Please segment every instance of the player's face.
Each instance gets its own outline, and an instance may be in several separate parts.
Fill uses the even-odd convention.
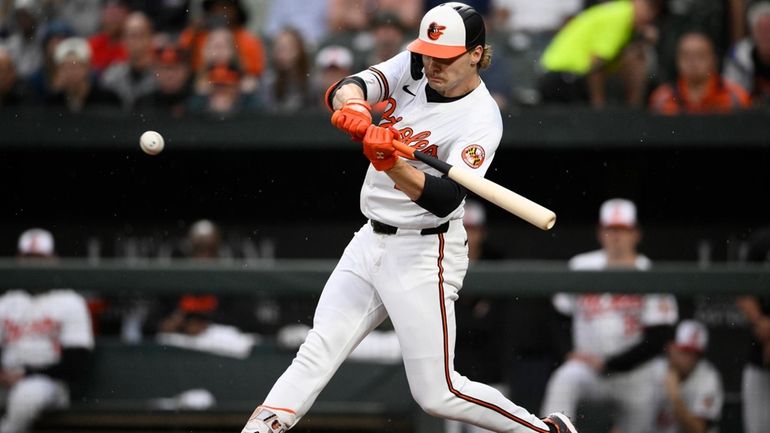
[[[668,353],[669,362],[672,368],[679,373],[680,377],[686,378],[694,369],[700,359],[700,354],[695,352],[681,349],[675,346],[670,346]]]
[[[476,64],[480,61],[483,51],[483,47],[477,46],[474,50],[468,51],[454,58],[444,59],[423,55],[423,60],[424,70],[430,87],[443,96],[448,97],[452,97],[461,96],[473,90],[478,84],[478,71]]]
[[[600,243],[607,254],[611,257],[624,257],[636,254],[636,248],[641,238],[641,235],[638,229],[626,227],[600,227],[598,234]]]

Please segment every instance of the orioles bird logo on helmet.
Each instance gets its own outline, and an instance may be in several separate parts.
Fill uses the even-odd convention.
[[[434,41],[439,39],[440,36],[443,35],[443,30],[445,30],[447,26],[443,26],[433,21],[429,26],[427,31],[427,35],[429,39]]]

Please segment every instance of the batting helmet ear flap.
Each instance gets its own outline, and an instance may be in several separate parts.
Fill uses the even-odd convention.
[[[421,79],[423,76],[423,68],[424,68],[422,59],[422,55],[417,53],[411,52],[410,65],[410,71],[412,79],[416,81]]]

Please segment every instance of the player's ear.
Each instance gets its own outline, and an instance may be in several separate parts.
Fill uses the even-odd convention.
[[[470,64],[471,62],[471,66],[475,66],[480,62],[483,55],[484,48],[480,45],[478,45],[469,51],[471,59]]]

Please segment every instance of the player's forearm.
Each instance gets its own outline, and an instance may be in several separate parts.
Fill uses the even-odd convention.
[[[385,172],[394,182],[400,191],[407,195],[413,201],[418,200],[423,193],[425,182],[425,173],[413,167],[401,159],[398,159],[392,169]]]
[[[345,103],[347,101],[351,99],[365,99],[365,95],[363,90],[358,84],[352,83],[347,83],[342,86],[335,91],[332,102],[332,105],[335,110],[340,109]]]

